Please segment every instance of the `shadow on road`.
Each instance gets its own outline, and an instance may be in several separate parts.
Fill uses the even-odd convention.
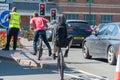
[[[18,63],[14,61],[4,60],[0,58],[1,61],[0,66],[0,76],[11,76],[15,75],[13,76],[18,75],[30,75],[35,74],[33,75],[38,74],[54,74],[54,72],[52,72],[52,70],[41,69],[40,67],[36,67],[24,66],[19,65]]]
[[[33,61],[35,60],[30,57],[31,56],[25,55],[28,53],[21,50],[20,50],[12,51],[14,50],[10,50],[8,51],[0,51],[0,55],[2,55],[3,57],[0,57],[0,76],[11,76],[15,75],[13,76],[18,75],[28,75],[35,74],[33,75],[38,74],[54,74],[54,72],[52,72],[52,70],[41,69],[40,67],[36,67],[28,66],[24,65],[26,66],[21,65],[16,61],[13,59],[10,58],[14,57],[10,55],[15,55],[16,57],[20,57],[19,56],[22,54],[26,57],[32,60]],[[5,58],[4,59],[4,55],[6,57],[6,56],[9,58]],[[16,55],[17,52],[19,53],[17,54],[21,54],[20,55]],[[3,80],[1,77],[0,80]]]
[[[5,80],[2,78],[0,78],[0,80]]]

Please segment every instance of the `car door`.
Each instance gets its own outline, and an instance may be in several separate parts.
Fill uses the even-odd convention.
[[[94,43],[98,40],[98,36],[97,38],[94,34],[92,35],[90,35],[87,41],[88,46],[89,50],[89,53],[93,55],[96,53],[96,49],[94,48],[96,48],[96,44]]]
[[[105,33],[107,28],[109,27],[106,25],[102,27],[99,31],[97,36],[95,37],[97,37],[95,41],[94,40],[94,45],[95,49],[94,47],[95,51],[94,49],[95,55],[99,55],[98,54],[102,52],[100,52],[101,50],[101,46],[105,44],[103,44],[104,41],[102,40],[106,38],[106,37]]]
[[[97,51],[96,55],[98,55],[100,57],[105,57],[105,53],[106,49],[109,44],[110,39],[111,41],[112,32],[114,31],[115,27],[115,26],[111,24],[107,24],[109,25],[106,25],[106,28],[104,33],[102,34],[104,35],[98,36],[99,38],[99,42],[97,42],[98,47],[97,45]]]
[[[98,53],[99,49],[98,51],[99,47],[98,43],[101,44],[99,43],[101,39],[104,34],[104,32],[107,30],[104,30],[108,27],[104,26],[106,27],[101,28],[99,32],[97,34],[95,31],[95,34],[90,36],[90,39],[87,41],[90,46],[89,47],[90,53],[93,55],[97,53]]]

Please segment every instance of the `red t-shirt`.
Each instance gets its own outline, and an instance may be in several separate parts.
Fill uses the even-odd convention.
[[[30,22],[30,24],[33,24],[34,26],[34,31],[41,30],[45,30],[46,29],[45,25],[47,22],[48,21],[44,18],[40,17],[33,17]]]

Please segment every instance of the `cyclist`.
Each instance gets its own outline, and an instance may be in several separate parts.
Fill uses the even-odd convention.
[[[52,42],[53,40],[53,45],[52,43],[53,47],[53,57],[55,60],[57,49],[57,47],[55,41],[55,39],[56,35],[55,37],[56,32],[57,31],[55,31],[57,26],[61,25],[66,26],[66,22],[65,24],[66,20],[66,19],[64,15],[62,14],[60,17],[59,15],[56,22],[56,26],[54,25],[52,26],[51,24],[50,27],[55,29],[54,30],[53,37],[54,35]],[[68,57],[68,52],[70,47],[71,47],[73,36],[71,35],[67,35],[67,40],[66,38],[65,45],[66,49],[65,52],[64,57]]]
[[[42,38],[44,42],[48,48],[49,52],[49,56],[51,56],[52,52],[50,45],[46,37],[46,30],[45,32],[46,28],[45,25],[50,21],[44,18],[39,16],[37,12],[34,12],[33,15],[33,17],[30,21],[31,28],[30,26],[30,28],[34,30],[34,34],[33,47],[34,51],[33,55],[36,55],[37,51],[37,42],[39,35],[40,32]]]

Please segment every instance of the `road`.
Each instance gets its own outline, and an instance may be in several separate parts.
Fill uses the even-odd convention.
[[[88,74],[92,75],[106,78],[106,80],[114,80],[114,76],[116,67],[115,65],[110,65],[106,62],[108,61],[104,59],[100,59],[99,57],[99,59],[95,58],[91,59],[85,59],[83,58],[81,49],[79,49],[73,48],[75,49],[71,49],[69,56],[69,58],[66,58],[66,63],[70,66],[68,67],[73,68],[77,70],[78,71],[83,71],[87,74]]]
[[[69,53],[69,57],[67,58],[65,58],[65,60],[67,67],[65,70],[65,80],[114,80],[115,66],[110,65],[105,61],[103,60],[105,59],[93,59],[91,60],[83,59],[81,49],[79,48],[71,48]],[[59,80],[59,74],[57,69],[53,67],[54,68],[48,68],[42,69],[38,67],[32,67],[26,66],[22,66],[15,62],[15,61],[3,59],[0,58],[0,80],[17,80],[15,79],[20,80]],[[104,78],[105,79],[100,79],[100,78]]]

